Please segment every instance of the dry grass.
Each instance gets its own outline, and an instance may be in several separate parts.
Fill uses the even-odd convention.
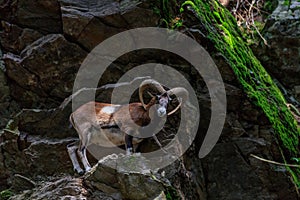
[[[249,43],[255,43],[258,41],[262,40],[266,46],[268,45],[266,40],[262,36],[261,32],[265,24],[267,18],[271,13],[273,9],[274,5],[268,0],[220,0],[223,5],[230,11],[237,21],[238,25],[245,34],[247,39]]]

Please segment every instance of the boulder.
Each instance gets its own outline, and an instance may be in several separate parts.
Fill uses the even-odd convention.
[[[166,199],[164,192],[166,188],[171,186],[167,184],[166,180],[159,180],[154,172],[150,172],[150,163],[142,156],[138,155],[126,156],[121,154],[117,155],[113,154],[102,159],[93,167],[91,171],[86,174],[84,180],[85,184],[90,188],[95,188],[111,195],[117,199],[130,199],[134,200],[151,199]]]
[[[16,175],[14,181],[14,188],[21,188],[25,189],[18,194],[11,197],[13,199],[35,199],[39,200],[46,199],[96,199],[119,200],[123,199],[142,200],[151,200],[155,199],[160,200],[166,200],[167,198],[164,192],[166,191],[170,191],[171,187],[168,183],[167,179],[158,178],[158,176],[150,172],[145,165],[145,159],[141,156],[126,156],[121,154],[119,155],[111,155],[106,157],[101,160],[87,173],[83,176],[78,178],[63,174],[52,178],[35,182],[26,177],[20,175]],[[23,186],[19,184],[23,182]],[[32,189],[33,185],[36,188]]]

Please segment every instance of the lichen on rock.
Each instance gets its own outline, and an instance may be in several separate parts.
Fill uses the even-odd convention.
[[[181,12],[191,9],[205,29],[207,38],[212,42],[217,50],[224,58],[232,68],[246,94],[254,104],[260,107],[268,118],[272,125],[279,143],[279,148],[283,149],[285,155],[288,160],[293,157],[299,157],[299,142],[300,130],[293,116],[287,106],[286,101],[278,88],[274,83],[271,77],[261,64],[259,60],[255,57],[251,49],[245,43],[233,16],[216,1],[206,2],[198,0],[186,1],[182,4]],[[300,185],[297,175],[294,174],[295,182]],[[294,170],[299,176],[300,174],[298,170]]]

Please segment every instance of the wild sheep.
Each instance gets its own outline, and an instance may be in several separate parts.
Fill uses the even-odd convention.
[[[70,121],[77,132],[79,136],[79,145],[72,144],[68,145],[67,149],[75,171],[80,174],[84,173],[79,164],[76,154],[77,153],[86,171],[89,171],[91,167],[86,156],[86,149],[89,144],[94,144],[106,147],[120,146],[125,144],[127,154],[131,154],[133,151],[133,144],[137,144],[143,140],[138,138],[141,127],[147,126],[154,118],[161,118],[167,115],[170,115],[176,112],[182,104],[182,99],[179,97],[186,98],[188,94],[187,90],[181,87],[177,87],[166,91],[162,85],[153,79],[147,79],[142,82],[139,87],[139,96],[140,102],[131,103],[126,105],[111,104],[96,102],[89,102],[81,106],[70,115]],[[156,89],[160,94],[153,96],[148,104],[144,104],[143,93],[149,89]],[[167,109],[171,95],[175,95],[179,101],[178,106],[171,112],[167,113]],[[155,110],[149,109],[154,105]],[[128,115],[128,110],[130,114]]]

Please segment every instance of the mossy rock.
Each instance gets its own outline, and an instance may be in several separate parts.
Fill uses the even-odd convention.
[[[180,11],[192,10],[203,26],[205,30],[206,36],[213,44],[218,53],[222,55],[231,67],[251,102],[260,107],[268,118],[274,129],[276,138],[283,153],[283,158],[288,162],[292,162],[291,157],[299,157],[299,142],[300,130],[295,119],[288,108],[284,97],[268,73],[255,56],[243,37],[238,27],[235,19],[228,10],[223,8],[218,1],[208,1],[194,0],[183,2]],[[298,170],[287,168],[291,173],[296,183],[300,186],[300,170]]]

